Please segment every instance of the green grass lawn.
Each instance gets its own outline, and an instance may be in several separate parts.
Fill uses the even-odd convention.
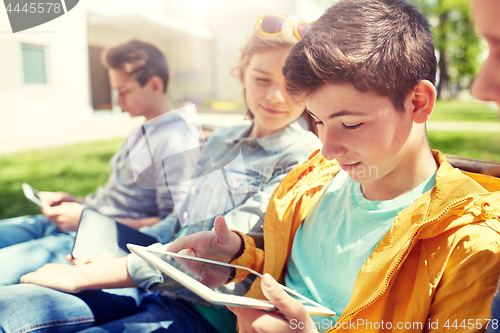
[[[0,218],[10,217],[29,214],[36,214],[40,212],[38,208],[24,197],[21,189],[21,185],[24,181],[39,190],[68,192],[76,196],[82,196],[94,192],[97,187],[105,184],[109,174],[108,168],[110,159],[120,146],[124,139],[115,139],[115,140],[86,143],[51,149],[37,150],[4,156],[0,156]]]
[[[429,142],[431,147],[439,150],[447,154],[492,161],[500,161],[500,132],[479,132],[457,131],[428,131]]]
[[[4,156],[0,156],[0,218],[39,213],[39,209],[25,198],[21,189],[21,183],[26,182],[39,190],[56,191],[65,191],[77,196],[82,196],[94,192],[97,187],[105,184],[109,174],[108,166],[110,158],[118,149],[124,139],[116,139],[114,140],[93,142],[52,149],[38,150]],[[429,140],[432,148],[438,149],[445,153],[467,157],[500,161],[500,133],[474,132],[429,131]]]
[[[459,101],[455,100],[445,101],[438,100],[436,103],[435,108],[430,118],[430,121],[463,121],[486,122],[497,122],[500,120],[499,116],[500,114],[497,107],[489,103],[470,101]]]

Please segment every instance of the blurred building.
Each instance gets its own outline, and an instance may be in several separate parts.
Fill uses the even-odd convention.
[[[0,9],[0,154],[15,151],[126,135],[141,119],[132,120],[118,108],[112,106],[113,93],[110,88],[107,73],[100,61],[100,55],[103,49],[136,38],[152,43],[164,52],[171,70],[171,80],[167,91],[174,105],[184,101],[193,101],[199,104],[211,100],[242,101],[241,85],[230,73],[237,60],[239,50],[252,31],[256,16],[268,14],[294,15],[307,20],[314,20],[323,12],[330,0],[140,0],[81,0],[76,7],[57,19],[12,35],[6,12]]]

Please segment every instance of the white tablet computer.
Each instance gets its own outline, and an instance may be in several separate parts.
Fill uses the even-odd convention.
[[[237,287],[241,284],[249,286],[254,281],[260,282],[261,274],[249,268],[190,256],[182,254],[168,252],[161,249],[154,249],[132,244],[126,244],[132,253],[133,252],[171,278],[208,302],[218,305],[223,305],[247,307],[265,310],[277,310],[270,301],[263,300],[243,296],[249,288],[242,289]],[[301,295],[285,286],[281,285],[290,295],[301,302],[307,310],[309,314],[325,316],[334,316],[335,312]],[[236,270],[245,270],[249,273],[246,280],[237,284],[233,282],[222,286]]]

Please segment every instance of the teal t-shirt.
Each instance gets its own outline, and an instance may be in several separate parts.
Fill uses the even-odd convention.
[[[397,214],[435,186],[435,174],[410,192],[391,200],[383,201],[371,201],[366,199],[361,192],[361,186],[350,179],[347,172],[340,171],[326,186],[314,207],[296,233],[288,263],[288,271],[285,277],[285,284],[303,295],[331,309],[338,314],[332,319],[336,320],[346,307],[351,298],[357,274],[375,248],[392,226]],[[322,322],[322,318],[313,316],[314,322]]]

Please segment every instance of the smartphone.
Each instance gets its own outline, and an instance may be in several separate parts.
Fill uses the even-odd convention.
[[[22,186],[23,192],[27,199],[28,199],[37,205],[42,208],[49,207],[40,200],[39,195],[38,196],[39,191],[35,189],[27,183],[23,183]]]

